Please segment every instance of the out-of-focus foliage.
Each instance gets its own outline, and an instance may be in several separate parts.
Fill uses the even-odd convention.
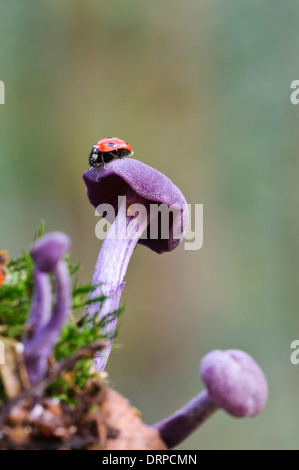
[[[3,336],[16,339],[20,341],[22,337],[23,328],[27,318],[30,306],[30,301],[32,293],[33,281],[33,262],[28,252],[24,250],[19,257],[11,260],[8,265],[5,280],[0,290],[0,329]]]

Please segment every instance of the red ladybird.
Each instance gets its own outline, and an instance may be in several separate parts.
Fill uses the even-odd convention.
[[[125,141],[118,138],[112,137],[102,139],[95,144],[92,149],[89,156],[89,164],[94,167],[102,164],[103,165],[113,160],[114,159],[121,158],[133,155],[133,150],[131,146]]]

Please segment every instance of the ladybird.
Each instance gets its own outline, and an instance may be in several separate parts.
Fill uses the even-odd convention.
[[[99,165],[103,165],[115,159],[127,157],[133,155],[133,150],[131,146],[125,141],[118,138],[113,137],[110,137],[99,140],[92,148],[89,157],[89,162],[90,166],[95,167]]]
[[[0,251],[0,287],[1,287],[4,281],[5,277],[5,271],[3,268],[3,266],[7,265],[7,264],[9,260],[8,252],[6,251]]]

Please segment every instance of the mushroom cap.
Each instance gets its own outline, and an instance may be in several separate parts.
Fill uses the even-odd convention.
[[[201,375],[211,397],[217,405],[223,408],[229,413],[236,417],[253,416],[257,415],[264,407],[266,403],[268,394],[268,388],[267,381],[263,372],[259,366],[250,355],[243,351],[239,350],[214,350],[207,354],[202,360],[200,368]]]
[[[36,266],[40,271],[45,272],[49,272],[54,270],[57,264],[63,257],[67,252],[71,245],[71,241],[69,237],[65,234],[61,232],[51,232],[44,235],[33,243],[30,254]]]
[[[96,208],[101,204],[111,204],[114,208],[117,216],[118,206],[118,196],[126,196],[130,201],[134,202],[134,196],[141,204],[141,198],[145,200],[147,204],[163,204],[173,209],[175,215],[169,219],[169,238],[166,239],[161,237],[161,225],[159,221],[158,239],[154,239],[149,237],[149,230],[147,230],[148,237],[139,239],[138,243],[145,245],[157,253],[161,253],[173,250],[182,240],[187,227],[188,219],[187,203],[182,193],[172,181],[160,172],[145,164],[135,159],[124,158],[114,160],[104,167],[102,165],[97,167],[91,168],[85,172],[83,176],[87,189],[87,195],[91,204]],[[180,233],[180,238],[172,235]]]

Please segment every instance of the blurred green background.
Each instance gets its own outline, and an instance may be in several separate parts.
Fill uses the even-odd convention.
[[[121,322],[119,341],[124,348],[115,349],[107,366],[113,385],[143,411],[145,422],[152,423],[169,414],[202,389],[197,370],[201,357],[214,348],[241,348],[251,354],[263,368],[269,380],[270,394],[266,410],[258,418],[238,420],[220,412],[182,444],[182,449],[298,449],[299,413],[298,406],[299,368],[290,363],[290,342],[299,337],[298,292],[298,138],[299,108],[290,103],[290,82],[299,78],[298,49],[299,3],[276,0],[184,0],[155,0],[103,1],[53,0],[49,2],[2,0],[0,7],[0,78],[6,84],[6,104],[0,107],[0,249],[8,249],[13,256],[29,245],[41,219],[45,218],[47,230],[63,230],[73,238],[72,254],[84,265],[80,275],[83,282],[90,282],[100,245],[94,234],[97,219],[86,197],[82,180],[91,146],[102,137],[113,135],[128,140],[135,150],[135,157],[163,172],[179,186],[189,203],[204,203],[204,247],[198,251],[185,251],[182,245],[172,253],[158,255],[141,246],[135,251],[129,266],[122,302],[127,306]]]

